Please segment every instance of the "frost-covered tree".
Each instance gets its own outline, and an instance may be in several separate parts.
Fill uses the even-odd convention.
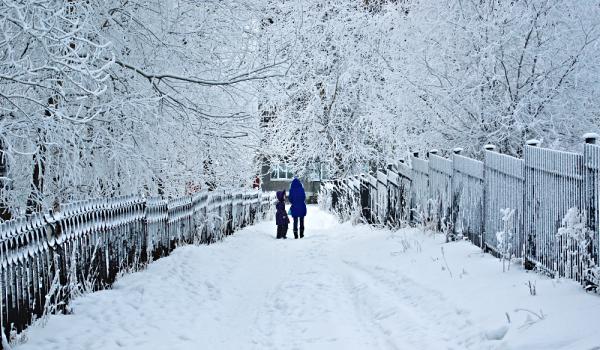
[[[600,120],[596,103],[598,99],[600,6],[597,1],[580,1],[570,2],[551,0],[513,1],[486,1],[427,0],[414,3],[406,26],[398,26],[405,41],[399,41],[395,51],[400,55],[409,55],[404,67],[396,66],[405,82],[403,92],[417,102],[417,119],[426,124],[445,147],[461,146],[476,154],[484,143],[496,143],[502,151],[519,156],[524,140],[531,138],[543,138],[547,145],[557,148],[571,148],[577,143],[581,134],[597,127]]]
[[[530,0],[526,1],[390,0],[317,1],[243,0],[172,1],[144,0],[77,1],[73,0],[0,0],[0,151],[2,156],[0,210],[3,214],[50,207],[54,203],[78,198],[139,192],[169,196],[215,185],[237,186],[251,181],[255,149],[277,161],[287,161],[301,174],[313,162],[328,162],[334,175],[344,175],[397,160],[409,152],[464,147],[467,154],[477,155],[484,143],[498,144],[500,151],[519,156],[524,139],[536,137],[552,147],[572,149],[581,134],[599,126],[599,41],[600,7],[596,1]]]
[[[3,162],[8,170],[1,175],[0,206],[14,213],[51,207],[53,203],[93,196],[109,196],[128,193],[175,195],[206,187],[208,182],[224,185],[238,186],[251,181],[252,159],[247,149],[256,142],[254,83],[279,73],[280,62],[263,63],[256,53],[257,10],[250,3],[234,1],[139,1],[119,0],[99,1],[51,0],[25,1],[3,0],[0,4],[0,132]]]
[[[266,139],[271,142],[270,154],[277,158],[320,159],[330,162],[338,174],[356,171],[356,164],[381,164],[405,156],[408,151],[425,151],[435,147],[445,152],[455,147],[463,147],[468,155],[480,156],[482,145],[489,143],[497,144],[501,152],[520,156],[524,140],[531,138],[543,139],[550,148],[572,149],[578,146],[580,134],[600,126],[600,116],[598,112],[600,7],[597,1],[564,2],[555,0],[497,1],[422,0],[418,1],[316,1],[288,2],[271,0],[265,9],[262,28],[261,52],[268,57],[283,56],[293,62],[287,76],[264,88],[264,101],[272,119]]]
[[[355,171],[364,170],[366,165],[382,165],[388,157],[393,156],[396,143],[390,141],[394,124],[391,118],[393,111],[389,103],[389,90],[386,85],[385,62],[380,55],[382,15],[368,2],[326,1],[308,1],[292,3],[274,0],[265,11],[262,29],[263,40],[261,44],[266,56],[271,57],[282,55],[293,63],[285,78],[269,83],[265,88],[265,109],[269,111],[266,129],[267,153],[275,159],[284,159],[301,171],[311,162],[328,162],[334,175],[342,175]]]

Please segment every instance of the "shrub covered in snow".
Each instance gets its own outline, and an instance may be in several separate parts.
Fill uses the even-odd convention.
[[[515,213],[515,209],[507,208],[499,210],[502,214],[503,230],[496,233],[497,245],[500,255],[502,261],[503,271],[510,269],[510,264],[512,257],[512,245],[514,233],[513,218]]]
[[[580,281],[592,270],[595,269],[595,262],[591,254],[591,231],[586,225],[586,213],[576,208],[570,208],[564,218],[556,236],[557,264],[555,268],[559,275],[569,278],[573,278]]]

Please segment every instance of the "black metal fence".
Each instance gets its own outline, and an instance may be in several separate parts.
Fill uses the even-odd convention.
[[[531,140],[524,147],[524,160],[497,153],[492,145],[486,145],[483,161],[461,156],[461,149],[452,150],[449,158],[440,157],[438,150],[429,151],[427,158],[419,158],[417,153],[406,161],[402,161],[374,174],[365,174],[323,183],[320,195],[320,206],[337,214],[343,219],[358,218],[370,224],[398,227],[405,225],[424,224],[433,229],[444,232],[449,240],[463,238],[502,258],[522,258],[526,268],[536,268],[552,275],[572,278],[592,287],[599,284],[600,236],[599,214],[600,188],[600,147],[597,134],[586,134],[583,154],[541,148],[539,142]]]
[[[143,198],[135,196],[92,200],[68,204],[61,207],[59,212],[40,213],[0,223],[0,325],[6,339],[10,339],[10,334],[21,331],[46,312],[67,312],[69,299],[84,290],[93,291],[109,287],[119,274],[144,268],[151,261],[167,255],[180,244],[207,244],[217,241],[239,229],[252,224],[268,215],[273,198],[272,194],[254,191],[236,192],[214,191],[168,200],[157,198]]]

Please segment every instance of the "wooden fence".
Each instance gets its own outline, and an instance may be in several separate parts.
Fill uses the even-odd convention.
[[[492,145],[485,146],[483,161],[461,156],[461,149],[452,150],[447,158],[441,157],[436,150],[429,151],[427,159],[414,154],[410,160],[410,165],[403,161],[373,175],[361,175],[329,182],[322,186],[320,197],[322,206],[346,218],[350,216],[350,212],[361,213],[364,221],[371,224],[399,227],[404,223],[423,224],[447,234],[448,240],[465,238],[497,256],[522,259],[527,268],[535,268],[551,275],[576,279],[589,286],[599,286],[600,272],[596,265],[600,260],[600,145],[596,144],[600,137],[595,134],[586,134],[583,154],[541,148],[539,142],[532,140],[525,145],[523,159],[497,153]],[[339,199],[349,199],[330,206],[327,199],[334,191]],[[350,181],[358,184],[351,188],[345,185]]]
[[[146,199],[135,196],[91,200],[63,205],[58,212],[39,213],[5,222],[0,225],[0,327],[8,340],[12,331],[21,331],[46,312],[65,312],[70,298],[82,290],[93,291],[108,288],[120,273],[138,270],[154,260],[167,255],[180,244],[207,244],[217,241],[239,229],[262,219],[269,213],[272,200],[271,194],[254,191],[246,192],[236,192],[214,191],[168,200],[157,198]]]

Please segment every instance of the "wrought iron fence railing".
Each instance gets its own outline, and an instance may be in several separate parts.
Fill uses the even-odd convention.
[[[144,198],[136,196],[96,199],[63,205],[59,211],[35,214],[11,220],[0,224],[0,326],[7,340],[12,333],[21,331],[45,313],[67,311],[69,299],[83,291],[94,291],[109,287],[120,273],[141,269],[153,260],[166,256],[180,244],[207,244],[215,242],[239,229],[263,219],[269,214],[273,199],[272,194],[255,191],[232,192],[221,190],[172,199]]]

